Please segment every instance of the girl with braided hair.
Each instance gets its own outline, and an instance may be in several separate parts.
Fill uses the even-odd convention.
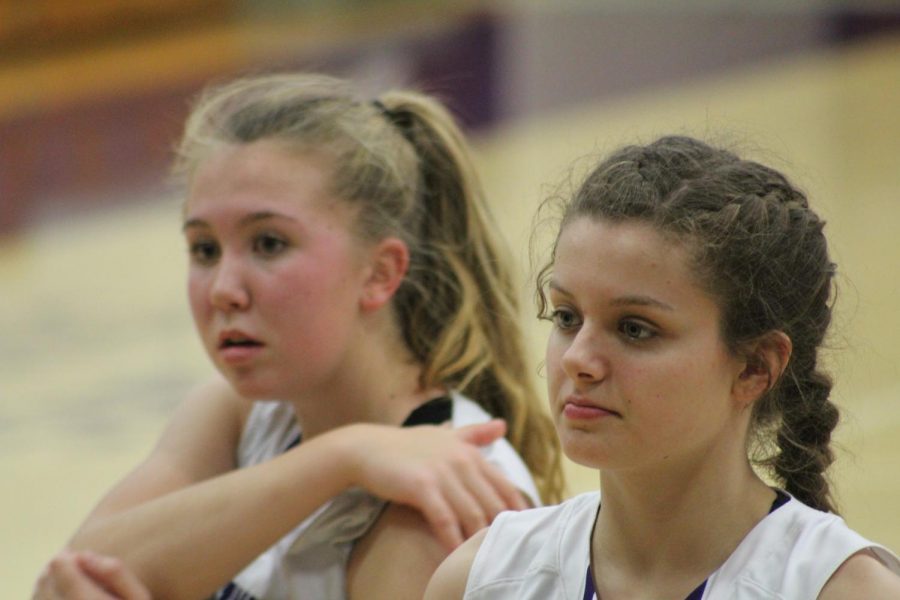
[[[504,514],[450,556],[438,570],[425,595],[429,600],[534,599],[818,599],[900,598],[900,561],[893,553],[850,530],[836,514],[825,472],[834,457],[829,445],[839,412],[829,399],[831,381],[819,368],[818,354],[831,318],[835,266],[829,258],[822,222],[803,196],[780,172],[687,137],[665,137],[645,146],[626,146],[595,166],[563,209],[551,259],[538,276],[539,315],[553,321],[546,356],[551,413],[565,454],[576,462],[599,470],[600,492],[586,493],[557,506]]]
[[[498,512],[561,499],[560,453],[551,424],[529,380],[510,261],[496,237],[463,137],[448,111],[434,98],[408,90],[391,91],[374,102],[360,96],[347,81],[303,73],[255,77],[218,86],[202,96],[187,121],[176,168],[188,178],[183,227],[190,256],[188,295],[199,336],[223,379],[202,387],[179,408],[153,453],[100,502],[61,554],[53,559],[38,583],[34,598],[278,600],[359,597],[420,599],[432,571],[454,546],[489,523]]]

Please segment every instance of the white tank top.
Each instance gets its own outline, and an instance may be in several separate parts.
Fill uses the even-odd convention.
[[[792,497],[788,502],[761,520],[741,542],[726,562],[709,577],[702,596],[703,600],[758,600],[780,598],[795,600],[814,600],[830,577],[844,561],[860,550],[869,549],[891,570],[900,574],[900,559],[889,550],[864,538],[849,528],[840,517],[812,509]],[[590,536],[600,500],[599,491],[580,495],[560,505],[518,512],[501,513],[491,526],[471,568],[464,598],[468,600],[568,600],[584,598],[587,571],[590,558]]]

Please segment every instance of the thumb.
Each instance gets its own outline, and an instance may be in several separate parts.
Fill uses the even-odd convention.
[[[79,555],[79,563],[83,570],[107,591],[119,599],[126,600],[150,600],[149,592],[133,572],[119,559],[113,557],[97,555],[90,552],[84,552]]]
[[[468,443],[479,446],[484,446],[489,444],[504,436],[507,428],[505,420],[499,419],[494,419],[488,422],[465,426],[455,430],[457,437],[461,440]]]

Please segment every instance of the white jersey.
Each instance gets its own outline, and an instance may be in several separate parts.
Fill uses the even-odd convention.
[[[352,489],[334,498],[324,505],[251,563],[213,597],[219,600],[251,600],[346,599],[345,578],[347,561],[354,542],[366,533],[384,508],[385,502],[360,489]],[[291,406],[282,402],[255,402],[244,428],[237,452],[239,468],[261,463],[276,457],[298,442],[301,434]],[[405,425],[442,422],[451,417],[453,428],[488,421],[491,417],[477,404],[457,393],[451,393],[451,402],[446,401],[436,412],[430,402],[414,413]],[[541,502],[528,469],[509,443],[502,439],[482,449],[488,461],[495,465],[537,506]]]
[[[830,577],[844,561],[860,550],[870,549],[893,571],[900,574],[900,559],[887,549],[869,541],[850,529],[839,516],[815,510],[792,498],[759,522],[741,542],[726,562],[709,577],[701,596],[705,600],[758,600],[778,598],[794,600],[815,599]],[[599,491],[577,496],[561,505],[499,515],[490,528],[476,556],[469,574],[464,599],[469,600],[579,600],[585,597],[590,556],[590,537],[600,500]]]

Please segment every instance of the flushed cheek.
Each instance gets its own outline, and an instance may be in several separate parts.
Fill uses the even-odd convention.
[[[208,287],[205,280],[201,277],[192,277],[188,281],[188,298],[193,319],[195,326],[203,341],[206,342],[206,334],[211,319],[212,309],[208,301]]]
[[[274,329],[284,331],[292,330],[296,333],[288,337],[287,342],[293,340],[298,344],[307,344],[317,339],[326,344],[329,331],[340,328],[342,322],[347,320],[346,303],[334,289],[324,284],[323,278],[319,278],[317,287],[313,289],[302,281],[286,281],[281,285],[271,288],[266,303],[261,301],[256,304],[265,313],[264,317]],[[263,308],[263,303],[268,309]]]
[[[208,285],[207,278],[201,274],[192,274],[188,277],[188,296],[192,311],[198,314],[207,302],[208,296]]]

